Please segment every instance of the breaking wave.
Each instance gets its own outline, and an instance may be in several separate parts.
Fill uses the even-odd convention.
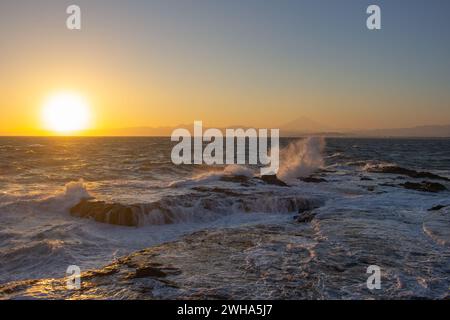
[[[307,177],[324,165],[323,154],[325,145],[325,141],[323,137],[309,137],[290,144],[280,152],[280,168],[278,173],[278,177],[285,182],[290,182],[294,181],[300,177]]]
[[[30,210],[37,210],[42,213],[58,212],[59,213],[66,211],[84,199],[93,199],[89,192],[85,183],[81,178],[79,181],[73,181],[68,183],[64,186],[63,190],[57,191],[51,194],[42,194],[36,195],[32,194],[18,195],[9,195],[6,201],[2,201],[1,206],[3,215],[5,211],[7,212],[12,210],[16,212],[26,212]]]
[[[65,185],[64,190],[48,197],[38,202],[42,210],[43,209],[54,209],[54,211],[68,210],[79,202],[84,199],[90,199],[94,198],[89,194],[86,184],[81,178],[79,181],[70,182]]]
[[[171,224],[187,222],[206,222],[214,220],[225,215],[240,213],[298,213],[299,211],[310,210],[319,206],[320,202],[318,199],[310,199],[294,195],[290,196],[279,196],[267,193],[240,195],[221,194],[217,193],[206,196],[202,194],[188,194],[181,196],[168,196],[151,203],[131,205],[125,205],[118,203],[111,204],[99,201],[82,201],[71,209],[71,214],[78,217],[91,218],[98,222],[130,226],[157,225]]]

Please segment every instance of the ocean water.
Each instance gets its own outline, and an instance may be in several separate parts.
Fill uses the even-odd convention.
[[[141,249],[180,239],[198,230],[261,230],[262,225],[295,228],[302,232],[303,224],[294,222],[300,201],[313,202],[315,218],[309,223],[312,232],[307,241],[294,244],[309,250],[311,259],[292,262],[306,267],[313,265],[321,275],[320,285],[322,297],[367,297],[362,293],[365,283],[359,283],[355,291],[355,279],[365,279],[365,270],[359,268],[338,277],[328,272],[329,268],[350,268],[357,261],[359,266],[378,264],[386,275],[389,297],[447,298],[450,284],[450,191],[426,192],[402,188],[403,183],[428,181],[450,186],[450,139],[380,139],[328,138],[282,139],[280,178],[290,187],[271,186],[258,179],[259,171],[257,167],[231,165],[227,166],[176,166],[171,163],[170,154],[173,143],[167,138],[30,138],[2,137],[0,144],[0,284],[18,280],[64,276],[68,265],[79,265],[83,270],[101,267],[119,257]],[[138,227],[119,226],[74,216],[68,211],[86,197],[111,203],[138,204],[143,208]],[[386,173],[383,169],[394,166],[434,174],[444,179],[413,177],[404,174]],[[297,179],[312,175],[325,181],[307,182]],[[252,260],[259,251],[249,250],[247,259]],[[437,205],[449,206],[432,212],[428,210]],[[295,245],[284,239],[280,247]]]

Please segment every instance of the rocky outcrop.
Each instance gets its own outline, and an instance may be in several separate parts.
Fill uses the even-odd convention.
[[[205,221],[205,216],[212,220],[234,213],[261,213],[265,212],[276,213],[291,213],[302,209],[306,210],[321,205],[322,201],[316,198],[306,198],[298,195],[294,191],[290,194],[276,195],[272,191],[266,192],[253,192],[246,190],[231,190],[223,188],[195,187],[195,193],[173,196],[167,196],[150,203],[134,204],[109,203],[93,200],[83,200],[69,210],[72,216],[92,219],[98,222],[124,226],[160,225],[186,222]]]
[[[277,177],[276,175],[263,175],[262,177],[261,175],[261,180],[268,184],[280,186],[284,187],[288,187],[288,185]]]
[[[447,205],[437,205],[435,206],[431,207],[433,208],[428,209],[428,211],[438,211],[442,209],[447,207]]]
[[[250,177],[243,175],[228,175],[220,178],[220,181],[238,183],[240,183],[244,185],[248,185],[250,181]]]
[[[170,275],[175,275],[180,274],[180,270],[169,266],[165,266],[159,263],[151,263],[137,266],[136,271],[128,275],[127,279],[148,278],[165,278]]]
[[[274,175],[262,175],[259,179],[258,177],[254,178],[252,178],[245,176],[241,175],[231,176],[224,176],[220,178],[221,181],[228,182],[239,183],[243,186],[248,186],[255,182],[259,180],[261,180],[267,184],[279,186],[284,187],[288,187],[290,186],[283,181],[278,178],[277,175],[273,174]],[[312,178],[316,181],[309,181],[312,182],[322,182],[326,180],[322,179]]]
[[[415,191],[431,192],[435,193],[447,190],[447,188],[443,185],[439,183],[435,183],[426,181],[422,181],[421,183],[407,182],[399,185],[406,189],[417,190]]]
[[[327,182],[327,180],[322,178],[319,178],[311,176],[309,177],[299,178],[301,181],[309,183],[318,183]]]
[[[309,265],[314,256],[312,250],[297,244],[299,238],[308,243],[313,241],[314,232],[306,229],[302,235],[298,235],[298,226],[293,225],[285,227],[270,225],[253,228],[247,227],[236,229],[211,230],[199,231],[185,237],[182,240],[163,244],[136,252],[116,260],[103,268],[96,270],[81,272],[81,288],[77,290],[67,290],[67,278],[47,279],[19,281],[0,285],[0,299],[141,299],[256,299],[269,298],[284,299],[317,298],[321,296],[320,287],[315,285],[319,278],[315,273],[317,267]]]
[[[296,222],[303,223],[308,223],[310,222],[314,219],[315,215],[317,214],[311,211],[305,211],[303,212],[302,212],[297,216],[294,217]]]
[[[67,289],[67,278],[23,280],[0,284],[0,299],[168,299],[172,300],[215,299],[277,299],[288,300],[311,299],[383,299],[448,299],[448,259],[445,249],[438,250],[429,240],[429,234],[444,247],[448,242],[448,221],[444,215],[432,214],[428,216],[442,216],[446,220],[429,220],[424,224],[426,236],[415,232],[402,236],[405,220],[391,220],[389,225],[395,225],[380,237],[380,228],[368,227],[360,222],[362,211],[352,211],[346,208],[314,216],[313,223],[301,223],[289,222],[280,224],[248,225],[237,228],[221,228],[198,231],[172,242],[163,243],[114,260],[107,266],[90,271],[82,270],[80,290]],[[377,263],[386,267],[382,290],[367,290],[367,266]],[[377,212],[370,217],[384,222],[387,215]],[[431,285],[416,287],[418,278]],[[310,215],[309,210],[299,210],[304,218]],[[339,241],[335,234],[338,230],[345,238]],[[399,278],[405,280],[400,287],[398,284]],[[411,246],[414,241],[420,245]],[[354,217],[349,220],[349,213]]]
[[[135,206],[123,205],[118,203],[110,204],[102,201],[82,200],[82,201],[70,209],[70,214],[74,216],[86,218],[91,218],[98,222],[108,223],[110,224],[128,226],[137,226],[139,223],[139,219],[136,210],[140,209]]]
[[[429,172],[422,172],[404,168],[397,166],[376,166],[378,167],[369,168],[368,171],[371,172],[380,173],[395,174],[408,176],[412,178],[429,179],[448,181],[450,181],[450,179],[445,177],[440,176]]]
[[[238,193],[232,190],[218,187],[211,187],[213,188],[208,187],[204,187],[200,186],[202,187],[197,187],[191,188],[194,190],[199,192],[210,193],[210,192],[223,194],[223,195],[236,197],[241,195],[241,193]]]

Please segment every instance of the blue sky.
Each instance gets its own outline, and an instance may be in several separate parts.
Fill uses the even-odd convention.
[[[49,83],[38,90],[50,90],[58,80],[66,86],[81,87],[93,79],[113,88],[111,97],[98,96],[100,110],[111,110],[104,123],[113,126],[122,118],[130,125],[173,124],[199,119],[210,121],[214,125],[241,123],[267,126],[302,116],[310,117],[329,126],[342,128],[387,127],[450,123],[450,1],[440,0],[377,0],[238,0],[139,0],[15,1],[1,1],[0,37],[4,58],[0,68],[0,86],[18,93],[26,82],[31,88],[37,76],[31,77],[32,70],[48,70]],[[75,34],[65,29],[65,8],[70,4],[78,4],[82,10],[82,31]],[[366,7],[375,3],[382,8],[382,31],[369,31],[366,27]],[[15,94],[10,96],[27,110],[33,106]],[[54,70],[63,69],[78,79],[72,81]],[[131,103],[134,117],[123,113],[125,103]],[[99,92],[98,84],[93,84],[87,89]],[[121,85],[126,95],[115,92]],[[111,78],[124,80],[114,82]]]

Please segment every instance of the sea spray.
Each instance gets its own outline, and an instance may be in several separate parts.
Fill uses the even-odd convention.
[[[233,165],[228,165],[224,168],[223,172],[225,175],[238,176],[245,176],[250,178],[254,176],[254,173],[252,169],[251,168],[240,165],[235,165],[231,164]]]
[[[323,152],[325,145],[325,141],[323,137],[310,137],[296,141],[290,144],[280,152],[280,169],[278,175],[280,179],[286,182],[292,182],[301,177],[305,177],[312,174],[324,164],[323,157]]]
[[[73,181],[66,184],[64,190],[64,195],[67,197],[79,199],[85,198],[89,198],[91,197],[88,191],[87,192],[87,188],[83,179],[78,180],[80,181]]]
[[[83,179],[78,180],[80,181],[73,181],[66,184],[63,191],[59,191],[52,195],[44,199],[40,203],[40,205],[52,211],[57,211],[61,210],[65,211],[70,209],[73,206],[77,204],[84,199],[94,199],[89,193],[86,185]]]
[[[291,143],[280,151],[280,168],[277,175],[280,179],[286,182],[293,182],[300,177],[306,177],[313,173],[324,164],[323,153],[325,145],[325,141],[323,137],[309,137]],[[233,164],[227,166],[221,170],[212,170],[184,180],[171,182],[168,187],[185,187],[194,185],[207,183],[220,180],[223,176],[245,176],[250,178],[254,176],[255,172],[249,167],[240,165]]]
[[[270,136],[268,129],[257,129],[250,128],[245,130],[242,128],[226,129],[225,136],[220,129],[210,128],[203,132],[203,126],[202,121],[194,121],[194,134],[192,137],[189,130],[181,128],[174,130],[171,136],[171,142],[179,142],[172,148],[171,157],[172,163],[176,165],[207,164],[205,165],[242,164],[255,165],[259,164],[264,165],[259,167],[261,175],[276,174],[279,168],[279,129],[270,129]],[[203,150],[203,142],[209,142]],[[248,162],[246,155],[248,153]]]

